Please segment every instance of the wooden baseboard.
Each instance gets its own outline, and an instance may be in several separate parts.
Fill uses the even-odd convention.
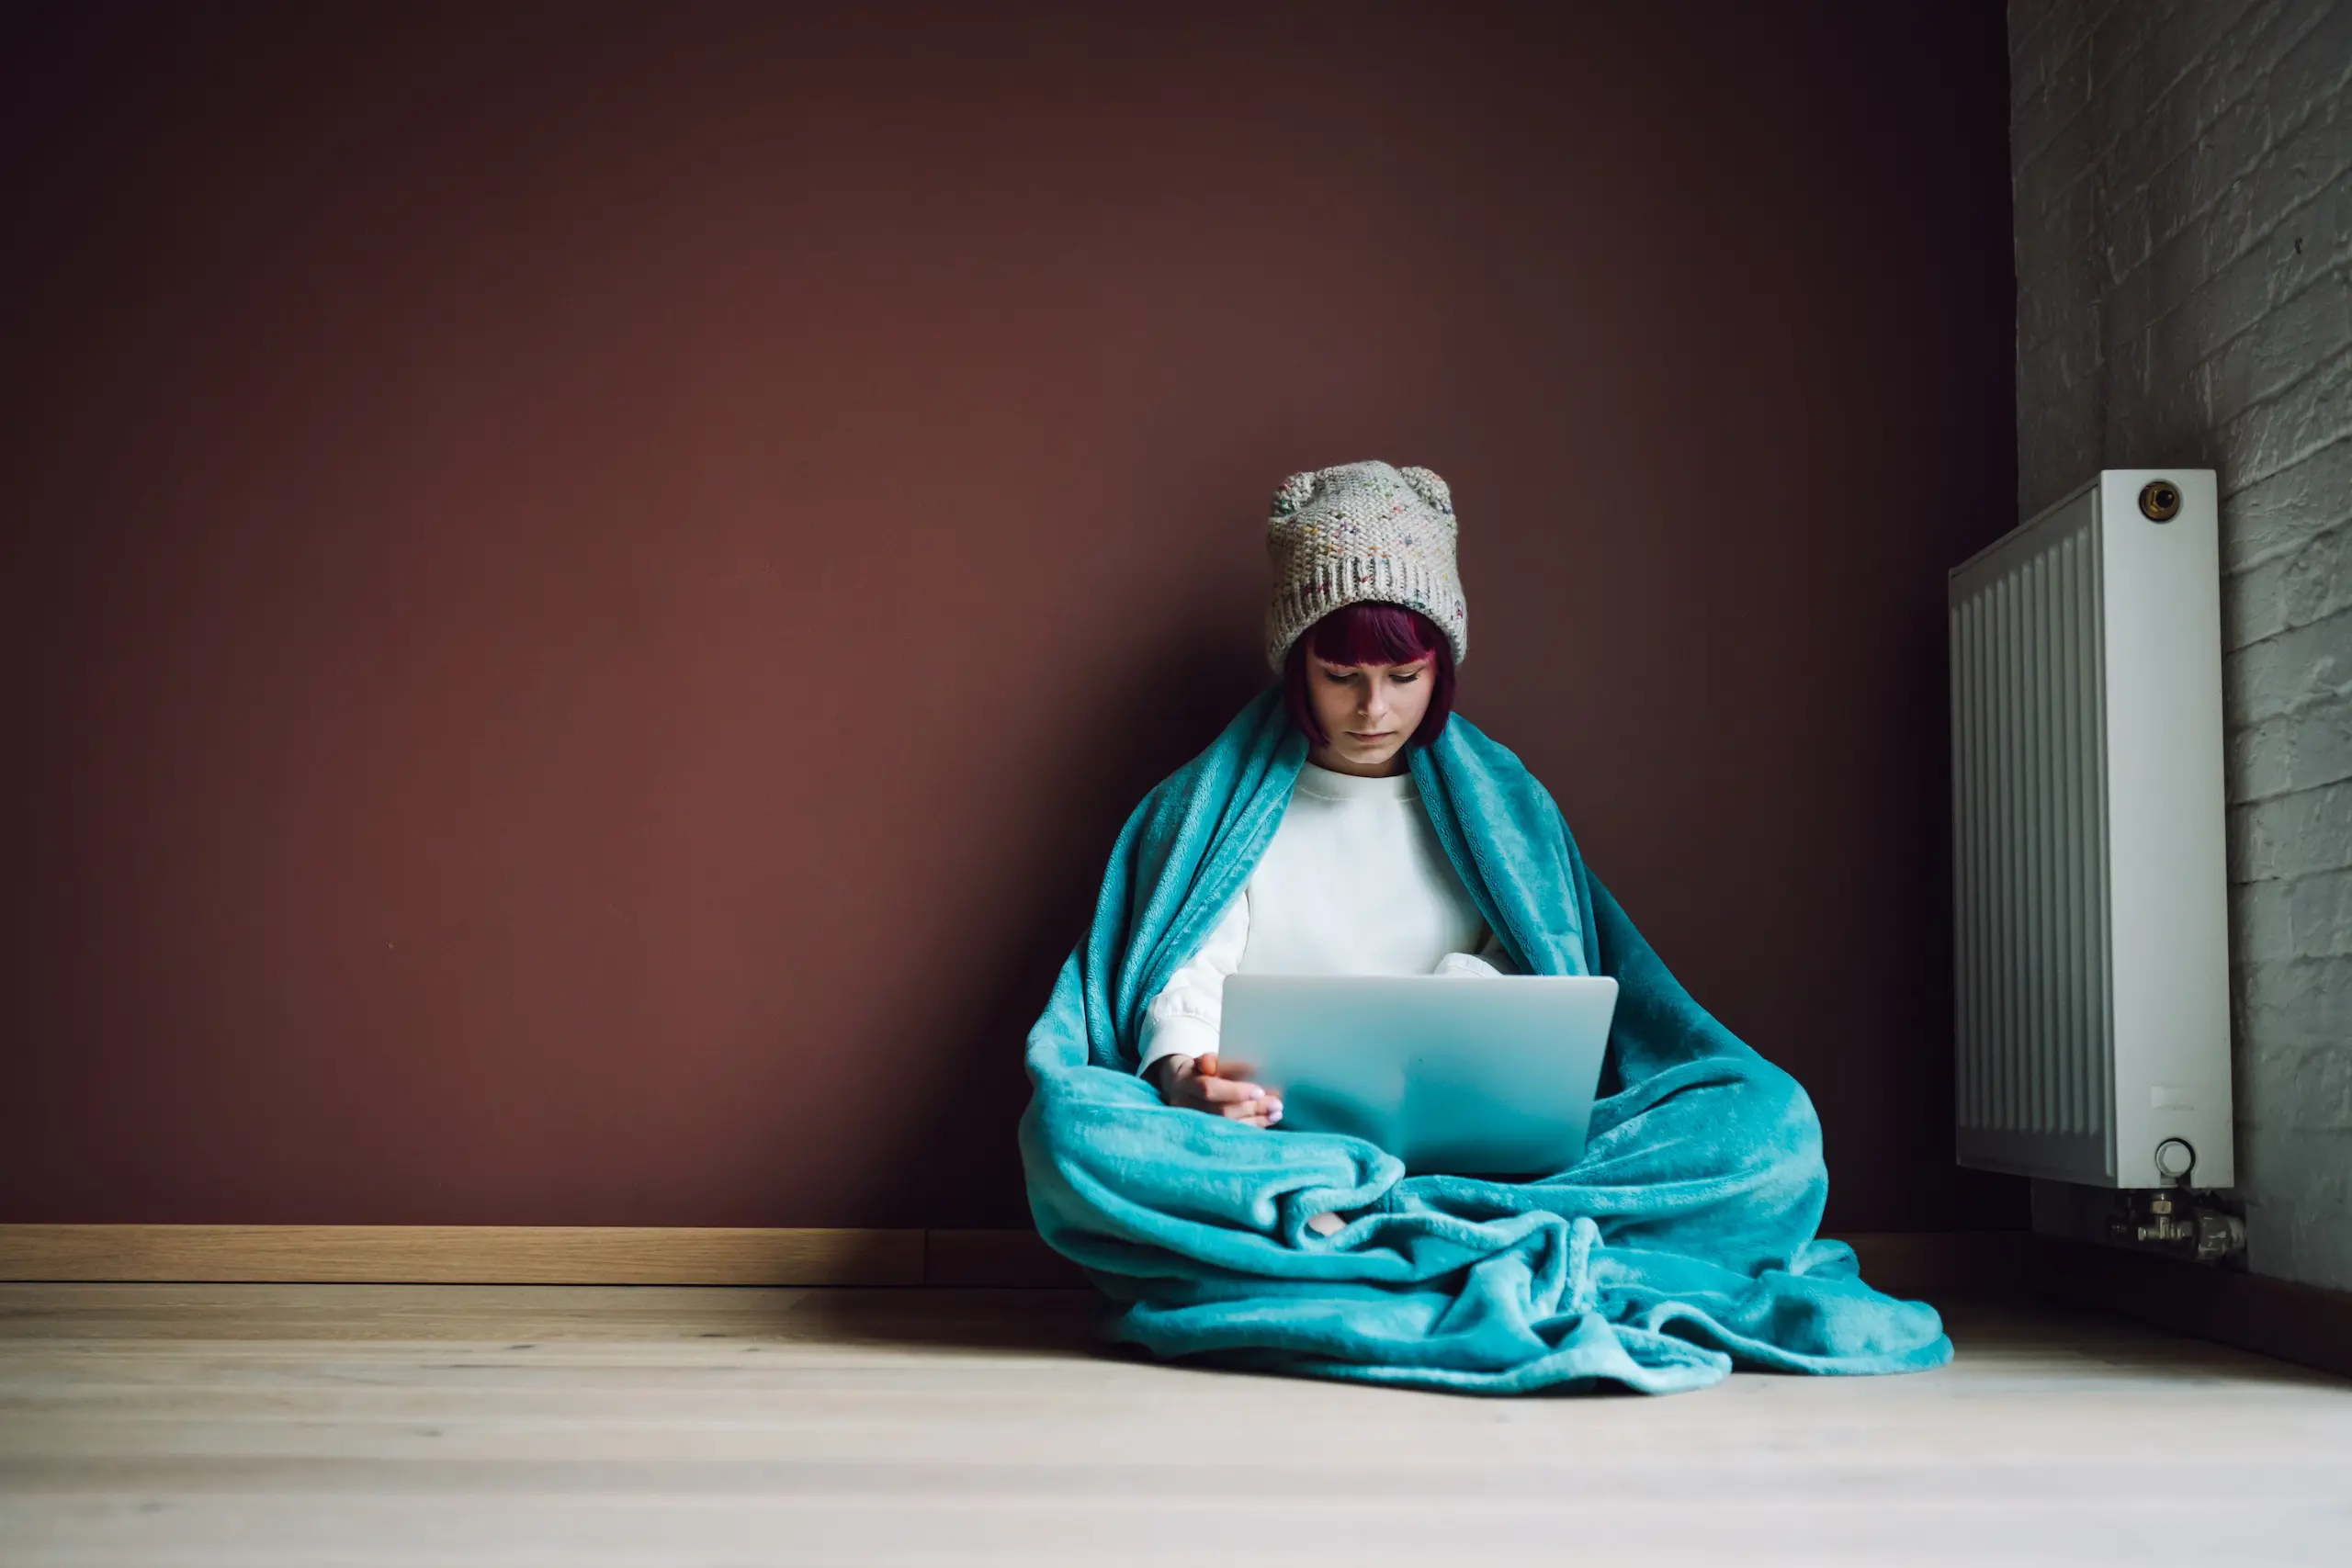
[[[918,1285],[924,1280],[925,1233],[913,1229],[364,1225],[88,1224],[0,1224],[0,1280],[779,1285]]]
[[[1089,1282],[1077,1266],[1052,1250],[1034,1230],[933,1229],[926,1233],[926,1285],[948,1287],[1084,1287]]]
[[[1988,1296],[2007,1294],[2017,1289],[2022,1256],[2023,1232],[1865,1232],[1844,1237],[1856,1251],[1863,1279],[1876,1289],[1899,1297],[1933,1299],[1944,1295]]]
[[[1084,1276],[1028,1230],[785,1228],[135,1224],[0,1224],[0,1281],[346,1282],[1004,1287],[1080,1286]],[[1999,1292],[2015,1284],[2022,1236],[2009,1233],[1877,1233],[1850,1236],[1871,1283],[1897,1295]]]
[[[1028,1230],[661,1227],[0,1224],[0,1281],[293,1282],[1005,1287],[1078,1287],[1084,1277]],[[2352,1295],[2095,1245],[2001,1232],[1867,1233],[1849,1236],[1869,1282],[1904,1297],[2001,1293],[2018,1288],[2345,1375],[2352,1375]]]
[[[2162,1327],[2346,1376],[2352,1376],[2352,1293],[2206,1267],[2169,1258],[2076,1240],[2034,1235],[2026,1247],[2024,1281],[2030,1291],[2054,1300],[2141,1319]]]

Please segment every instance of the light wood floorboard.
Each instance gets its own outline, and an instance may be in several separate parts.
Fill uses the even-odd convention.
[[[13,1568],[107,1564],[1252,1563],[1542,1562],[2352,1562],[2352,1382],[2104,1318],[1988,1304],[1952,1308],[1957,1364],[1913,1378],[1818,1380],[1746,1375],[1695,1395],[1485,1401],[1154,1366],[1092,1351],[1083,1292],[588,1287],[118,1284],[0,1286],[0,1562]]]

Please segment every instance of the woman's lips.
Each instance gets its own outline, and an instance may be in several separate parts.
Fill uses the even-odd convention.
[[[1348,733],[1351,739],[1363,742],[1371,742],[1387,739],[1394,732],[1363,732],[1349,731]]]

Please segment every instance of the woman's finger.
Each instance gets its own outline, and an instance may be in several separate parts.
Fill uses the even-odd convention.
[[[1211,1078],[1196,1080],[1198,1089],[1205,1100],[1219,1104],[1258,1101],[1267,1097],[1260,1086],[1237,1080]]]

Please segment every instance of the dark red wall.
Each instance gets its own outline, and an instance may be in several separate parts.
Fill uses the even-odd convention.
[[[1951,1169],[1942,570],[2009,523],[2012,419],[2004,53],[1998,6],[803,7],[703,6],[61,9],[17,25],[7,51],[5,488],[16,716],[0,1214],[5,1220],[701,1224],[1019,1223],[1020,1049],[1125,810],[1258,687],[1263,501],[1286,471],[1373,456],[1435,467],[1456,489],[1475,639],[1461,704],[1554,786],[1595,866],[1701,998],[1811,1087],[1827,1124],[1835,1224],[1858,1229],[2010,1223],[2018,1190]]]

